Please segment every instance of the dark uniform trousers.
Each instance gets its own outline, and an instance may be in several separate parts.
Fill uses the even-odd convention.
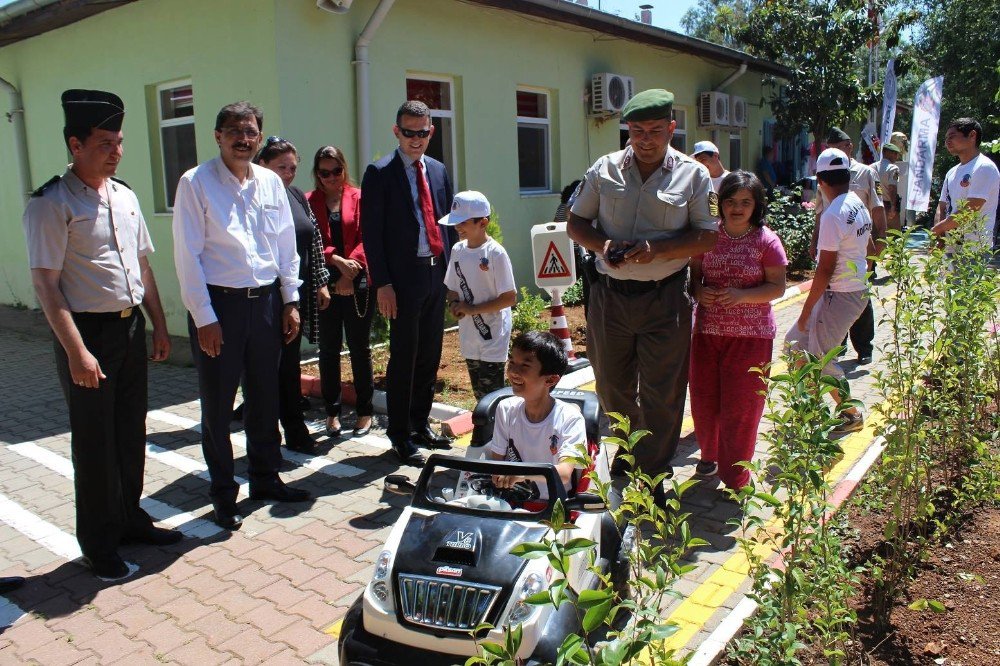
[[[648,429],[651,433],[639,441],[633,452],[638,468],[648,474],[653,475],[666,471],[670,466],[678,445],[685,408],[692,320],[692,306],[687,292],[686,267],[646,293],[628,294],[616,290],[605,283],[603,276],[592,285],[588,315],[588,355],[594,368],[597,392],[605,412],[617,412],[629,417],[632,430]]]
[[[201,350],[194,321],[189,314],[188,321],[193,356],[198,371],[201,409],[202,448],[211,479],[210,495],[214,505],[232,508],[238,493],[238,485],[234,478],[233,450],[230,435],[230,423],[236,392],[242,377],[244,394],[244,429],[247,441],[248,474],[251,485],[267,485],[276,479],[281,462],[280,435],[277,427],[279,412],[278,371],[282,344],[281,323],[283,305],[278,286],[274,284],[260,289],[258,295],[249,296],[246,289],[224,289],[209,285],[212,306],[222,329],[223,342],[219,356],[210,357]]]
[[[401,284],[393,283],[397,304],[397,317],[390,324],[390,357],[387,370],[387,409],[389,418],[387,436],[395,445],[405,442],[410,433],[427,425],[434,395],[434,387],[441,356],[445,301],[444,273],[446,268],[442,260],[433,266],[415,261],[410,280]]]
[[[136,307],[131,316],[123,319],[113,314],[74,313],[73,317],[85,345],[97,360],[106,379],[101,380],[98,388],[84,388],[73,383],[67,354],[57,339],[54,344],[57,371],[69,411],[71,434],[71,451],[74,474],[77,537],[82,553],[91,558],[105,556],[116,550],[124,533],[147,530],[153,521],[139,506],[143,483],[145,454],[147,399],[147,371],[145,319]]]

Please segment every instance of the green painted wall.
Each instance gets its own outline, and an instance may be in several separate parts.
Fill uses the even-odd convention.
[[[158,177],[154,96],[149,92],[158,84],[182,78],[192,79],[200,162],[217,154],[212,131],[215,113],[222,104],[247,97],[265,110],[265,134],[277,133],[297,144],[304,161],[296,184],[311,190],[310,159],[317,146],[330,142],[343,148],[349,157],[356,155],[354,45],[377,0],[356,0],[349,14],[336,15],[317,10],[312,0],[142,0],[0,50],[0,75],[22,89],[26,108],[32,177],[36,186],[62,170],[67,156],[62,144],[59,93],[69,87],[109,88],[123,97],[128,110],[125,126],[126,154],[119,174],[137,191],[158,250],[153,261],[172,332],[179,334],[186,330],[172,262],[169,215],[154,213],[154,188]],[[370,46],[372,155],[352,158],[351,173],[359,180],[367,161],[395,149],[391,128],[396,109],[404,98],[406,75],[423,74],[450,77],[454,85],[457,167],[453,177],[457,189],[482,189],[500,213],[505,243],[513,259],[519,284],[531,284],[529,226],[552,219],[561,186],[580,176],[597,157],[619,147],[618,119],[600,123],[587,117],[584,100],[592,73],[608,71],[635,77],[637,90],[663,86],[675,92],[677,107],[688,111],[688,146],[713,136],[695,125],[696,94],[714,87],[735,70],[695,57],[452,0],[400,1],[393,8]],[[550,93],[552,194],[522,196],[518,191],[515,90],[518,85],[542,89]],[[0,170],[0,302],[34,304],[21,227],[15,163],[3,159]],[[752,166],[759,152],[761,123],[770,113],[758,106],[761,95],[760,75],[749,71],[726,90],[751,102],[750,126],[743,131],[743,166]],[[13,154],[12,126],[0,123],[0,152]],[[728,133],[719,133],[723,161],[728,164]]]

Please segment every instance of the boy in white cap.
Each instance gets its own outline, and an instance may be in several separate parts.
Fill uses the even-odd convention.
[[[840,345],[852,325],[864,310],[869,300],[866,284],[867,252],[873,224],[867,207],[851,188],[850,158],[840,150],[829,147],[818,156],[816,169],[818,185],[825,199],[830,202],[820,215],[817,239],[817,267],[811,287],[799,318],[784,337],[787,345],[820,357]],[[863,427],[863,416],[857,408],[851,407],[843,412],[843,421],[833,433],[856,432]],[[845,373],[834,359],[823,369],[823,373],[842,379]],[[838,404],[846,398],[835,391],[830,394]]]
[[[723,179],[729,172],[723,166],[720,159],[720,155],[718,147],[712,141],[700,141],[695,144],[692,158],[704,166],[709,172],[711,178],[712,190],[717,193],[720,191],[720,186]]]
[[[516,301],[516,291],[510,259],[504,248],[486,232],[492,210],[486,197],[478,191],[464,191],[455,195],[450,213],[439,220],[439,224],[455,227],[460,240],[453,246],[444,280],[449,310],[459,321],[460,350],[466,361],[474,394],[477,400],[505,385],[505,369],[512,326],[512,307]]]

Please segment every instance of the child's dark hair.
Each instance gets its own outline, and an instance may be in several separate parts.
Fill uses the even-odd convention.
[[[750,225],[757,227],[764,227],[764,219],[767,208],[767,202],[766,191],[760,179],[753,173],[743,170],[737,170],[727,174],[720,184],[718,197],[720,202],[732,198],[739,190],[744,189],[749,191],[754,200],[754,210],[750,219]]]
[[[565,375],[568,368],[567,354],[560,341],[555,336],[548,332],[538,331],[530,331],[518,335],[512,342],[512,347],[526,353],[533,353],[540,363],[542,375]]]

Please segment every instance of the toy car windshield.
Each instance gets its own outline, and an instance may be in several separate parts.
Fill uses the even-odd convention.
[[[386,478],[387,488],[394,484],[396,492],[413,492],[412,507],[431,511],[470,515],[484,515],[522,519],[528,516],[533,520],[546,520],[551,517],[552,507],[556,499],[566,500],[567,494],[555,466],[550,463],[526,463],[470,459],[432,453],[415,485],[411,485],[403,476]],[[494,475],[513,475],[529,477],[528,481],[515,484],[512,488],[499,488],[493,482]]]

